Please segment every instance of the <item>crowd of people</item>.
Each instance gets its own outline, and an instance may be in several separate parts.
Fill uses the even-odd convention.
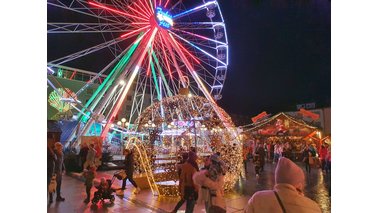
[[[251,198],[245,208],[245,212],[251,213],[256,212],[321,212],[317,203],[304,196],[303,191],[305,184],[305,175],[304,170],[282,153],[284,147],[279,144],[273,145],[259,143],[254,146],[243,147],[243,156],[244,168],[247,173],[247,165],[251,158],[254,166],[257,179],[263,171],[266,161],[276,163],[275,176],[275,185],[272,190],[258,191]],[[202,168],[199,168],[197,150],[193,147],[186,151],[181,152],[180,159],[176,165],[179,183],[179,193],[181,198],[172,211],[177,212],[185,202],[186,203],[185,212],[189,213],[194,212],[195,205],[198,203],[204,203],[206,212],[226,212],[226,205],[223,187],[225,183],[224,177],[228,171],[222,158],[219,152],[203,157],[202,161],[203,163]],[[66,200],[61,195],[62,176],[65,169],[63,161],[64,160],[63,147],[61,143],[48,140],[48,193],[49,203],[53,203],[53,192],[56,192],[56,202]],[[94,157],[97,154],[92,143],[87,146],[83,146],[79,154],[81,160],[82,172],[82,176],[85,180],[85,185],[86,197],[84,201],[86,203],[91,202],[91,191],[96,174],[97,169]],[[310,173],[316,158],[319,158],[319,165],[325,173],[330,172],[331,164],[331,147],[327,144],[323,144],[318,151],[313,145],[305,145],[302,150],[302,154],[305,171]],[[121,190],[125,190],[127,179],[136,188],[134,192],[136,195],[141,191],[133,178],[134,168],[134,154],[132,149],[125,149],[124,152],[125,157],[124,166],[125,175],[122,179],[122,185]],[[104,178],[96,188],[98,189],[96,193],[106,192],[111,186]],[[56,180],[56,190],[51,190],[51,184]],[[272,154],[269,150],[273,150]]]

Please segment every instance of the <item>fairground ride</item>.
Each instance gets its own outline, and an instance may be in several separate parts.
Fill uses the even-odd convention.
[[[81,136],[89,135],[90,130],[96,124],[101,126],[101,131],[97,134],[105,140],[110,129],[120,129],[138,134],[146,117],[154,123],[158,123],[162,130],[167,130],[171,123],[179,121],[185,107],[181,106],[177,107],[176,118],[168,118],[170,113],[164,110],[162,103],[166,99],[172,100],[179,95],[204,97],[220,123],[217,127],[226,129],[231,135],[236,136],[233,124],[216,104],[217,100],[221,99],[223,86],[226,79],[228,62],[228,43],[226,29],[221,10],[217,1],[201,0],[186,1],[178,0],[126,0],[122,1],[112,0],[93,1],[77,0],[48,0],[48,26],[49,54],[55,49],[54,59],[48,61],[47,68],[50,76],[60,68],[78,66],[102,61],[105,65],[97,70],[93,70],[99,75],[108,74],[89,100],[82,102],[76,101],[76,97],[96,81],[97,76],[89,80],[85,86],[76,92],[76,96],[72,95],[68,101],[77,111],[77,117],[79,121],[77,131],[72,132],[67,145],[78,146],[77,139]],[[159,120],[152,114],[141,116],[146,107],[160,102]],[[129,122],[129,126],[121,128],[115,124],[121,110],[127,113],[126,118]],[[198,108],[187,115],[185,121],[193,121],[206,119],[198,116]],[[234,138],[224,143],[235,144],[239,141]],[[57,90],[56,82],[49,81],[50,85]],[[105,52],[112,54],[101,55]]]

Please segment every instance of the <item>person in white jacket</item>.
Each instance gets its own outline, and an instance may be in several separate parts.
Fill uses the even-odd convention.
[[[216,179],[214,179],[214,174],[211,174],[212,172],[206,169],[195,173],[193,176],[193,180],[195,184],[200,186],[199,194],[197,202],[204,202],[206,211],[208,213],[211,205],[219,207],[225,211],[226,211],[226,203],[224,199],[224,175],[221,171],[219,174],[216,174]],[[222,163],[218,155],[212,155],[210,158],[212,162],[215,161],[220,161],[217,163]]]
[[[305,180],[305,176],[302,169],[290,160],[284,157],[281,157],[276,168],[275,175],[275,185],[273,190],[258,191],[251,197],[245,209],[245,213],[278,213],[282,212],[286,213],[321,213],[321,210],[318,204],[314,201],[304,196],[303,191]]]

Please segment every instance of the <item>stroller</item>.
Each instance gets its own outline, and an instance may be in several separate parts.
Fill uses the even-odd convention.
[[[94,194],[94,196],[92,200],[92,204],[97,204],[100,199],[103,203],[105,199],[109,199],[111,203],[114,203],[115,197],[113,194],[113,193],[115,190],[111,188],[111,187],[113,183],[116,178],[120,180],[126,177],[126,174],[124,170],[120,170],[120,171],[114,173],[114,174],[111,180],[110,179],[106,179],[106,180],[101,182],[99,186],[96,186],[97,190],[98,189]]]

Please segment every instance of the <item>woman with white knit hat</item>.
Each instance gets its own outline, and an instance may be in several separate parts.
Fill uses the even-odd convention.
[[[303,191],[305,180],[305,176],[302,169],[290,160],[284,157],[281,157],[277,165],[275,172],[275,181],[276,183],[273,190],[258,191],[251,197],[245,209],[245,212],[250,213],[278,213],[282,212],[287,213],[321,213],[321,210],[318,204],[314,201],[304,196]]]

